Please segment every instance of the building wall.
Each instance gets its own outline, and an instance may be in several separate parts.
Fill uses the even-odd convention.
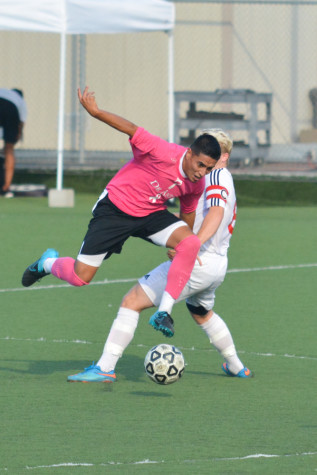
[[[272,143],[289,145],[297,141],[301,130],[311,128],[313,114],[308,92],[316,86],[317,71],[316,44],[317,5],[304,5],[300,3],[292,5],[235,4],[193,3],[176,3],[176,27],[174,32],[175,56],[175,90],[213,91],[220,88],[251,89],[257,92],[271,92],[273,96]],[[87,84],[95,92],[99,106],[121,115],[163,137],[168,139],[168,40],[166,32],[118,35],[87,35],[84,56],[80,59],[78,48],[79,38],[67,37],[67,64],[65,149],[79,148],[79,117],[80,109],[76,96],[76,86]],[[59,82],[59,36],[52,34],[0,32],[1,50],[0,86],[9,88],[18,87],[24,90],[29,112],[23,143],[19,144],[21,149],[55,149],[57,142],[57,129]],[[85,120],[85,146],[86,150],[129,151],[129,144],[125,137],[92,119],[85,113],[80,116]],[[225,110],[218,104],[201,104],[206,111]],[[237,112],[248,114],[245,105],[230,107]],[[80,64],[85,72],[80,74]],[[239,141],[240,137],[237,132],[235,139]]]

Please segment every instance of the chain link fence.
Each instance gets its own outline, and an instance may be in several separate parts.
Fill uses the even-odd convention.
[[[186,143],[207,125],[220,126],[229,131],[233,137],[238,159],[254,159],[279,162],[302,162],[315,157],[317,142],[316,116],[317,58],[316,47],[317,1],[238,1],[225,2],[203,1],[176,1],[176,25],[174,31],[174,42],[175,138]],[[163,32],[134,34],[71,36],[67,38],[67,68],[65,134],[65,167],[117,168],[130,157],[130,147],[126,137],[93,119],[79,106],[76,90],[86,84],[95,91],[98,105],[130,120],[164,138],[169,138],[168,109],[168,35]],[[58,35],[33,33],[0,32],[1,56],[0,87],[23,89],[29,112],[23,140],[17,148],[18,167],[54,167],[56,161],[59,80],[59,62],[60,40]],[[178,103],[182,93],[194,93]],[[254,98],[268,98],[254,105]],[[211,96],[199,96],[207,92]],[[238,94],[240,101],[234,101]]]
[[[196,3],[177,2],[177,25],[175,31],[175,91],[214,92],[207,102],[199,102],[200,94],[189,94],[187,103],[184,94],[179,94],[183,98],[178,115],[183,117],[178,126],[189,126],[199,126],[199,114],[202,128],[210,123],[215,127],[217,123],[230,131],[234,139],[237,158],[263,158],[267,161],[304,161],[316,155],[317,130],[313,118],[316,113],[316,96],[317,60],[313,45],[316,38],[317,2],[294,1],[228,2],[223,3],[209,2]],[[253,99],[258,98],[256,124],[252,127],[252,105],[249,100],[253,92]],[[248,146],[253,140],[256,146],[253,154]],[[240,93],[239,103],[230,102],[230,96],[236,100]],[[195,112],[196,124],[191,121]],[[260,100],[263,94],[269,99]]]

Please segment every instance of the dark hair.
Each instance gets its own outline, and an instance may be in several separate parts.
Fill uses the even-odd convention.
[[[23,99],[24,96],[23,91],[19,89],[13,88],[12,91],[14,91],[19,94]]]
[[[195,155],[200,155],[201,153],[210,157],[217,161],[221,155],[221,149],[219,144],[217,140],[214,136],[207,134],[203,134],[198,137],[195,140],[190,147],[190,148]]]

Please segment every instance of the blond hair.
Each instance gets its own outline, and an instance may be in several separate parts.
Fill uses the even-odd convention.
[[[206,129],[202,131],[202,135],[211,135],[217,139],[221,148],[221,152],[230,154],[232,150],[233,145],[233,141],[228,133],[227,133],[223,130],[219,128],[214,128],[210,129]]]

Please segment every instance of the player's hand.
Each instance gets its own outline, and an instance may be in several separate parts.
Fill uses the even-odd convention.
[[[202,262],[199,256],[197,256],[196,260],[197,260],[200,266],[202,266]]]
[[[78,93],[78,97],[80,102],[90,115],[95,116],[96,116],[99,110],[96,102],[94,92],[89,91],[87,86],[86,86],[82,94],[80,89],[79,87],[77,91]]]
[[[167,253],[169,260],[172,261],[176,254],[176,251],[173,249],[169,249]]]

